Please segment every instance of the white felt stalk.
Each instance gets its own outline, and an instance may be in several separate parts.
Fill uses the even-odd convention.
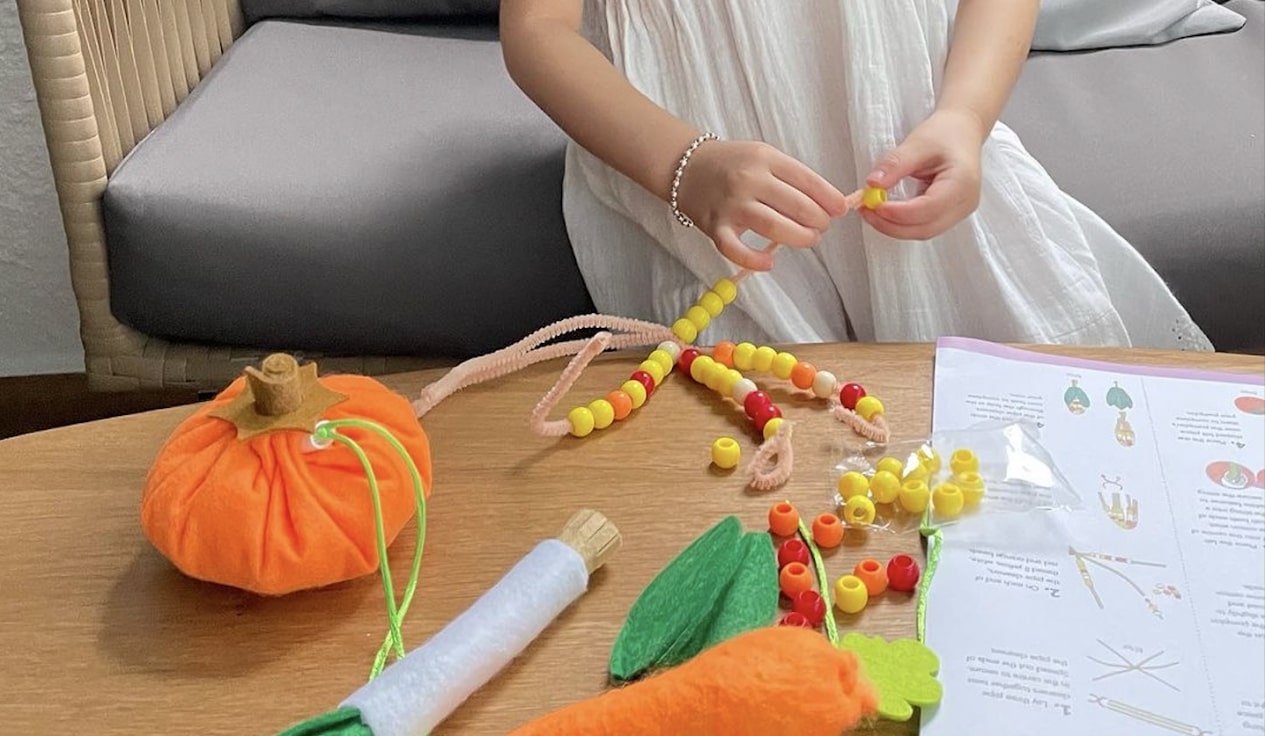
[[[419,648],[384,670],[381,675],[350,696],[342,705],[357,708],[375,736],[424,736],[451,714],[463,702],[521,653],[554,619],[586,591],[589,573],[585,558],[573,548],[555,538],[540,543],[469,609]]]

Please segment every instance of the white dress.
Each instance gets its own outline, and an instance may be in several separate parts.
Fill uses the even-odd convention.
[[[1208,350],[1212,348],[1164,283],[1132,247],[1095,214],[1060,190],[1008,127],[998,124],[983,149],[981,201],[976,213],[946,233],[927,242],[895,241],[865,225],[854,213],[836,221],[815,249],[781,249],[771,272],[754,275],[743,284],[737,301],[699,338],[702,343],[723,339],[782,343],[834,341],[928,342],[946,334],[1015,342],[1136,346]],[[952,19],[943,0],[585,0],[585,34],[638,89],[671,112],[724,138],[765,141],[812,167],[844,192],[855,190],[872,165],[933,111],[948,50]],[[564,193],[565,218],[579,267],[600,311],[672,324],[712,281],[737,271],[698,230],[681,227],[663,202],[573,143],[568,151]],[[892,197],[909,197],[908,181],[893,190]]]

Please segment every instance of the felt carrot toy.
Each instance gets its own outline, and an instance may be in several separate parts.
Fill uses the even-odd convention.
[[[840,736],[876,711],[877,694],[861,672],[856,654],[835,647],[818,633],[798,627],[763,627],[718,644],[685,663],[633,684],[566,707],[512,731],[509,736],[770,736],[778,733],[799,736]]]

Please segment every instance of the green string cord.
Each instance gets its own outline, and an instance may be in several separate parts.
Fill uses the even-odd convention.
[[[924,514],[920,528],[920,533],[928,539],[928,558],[926,568],[920,580],[916,605],[916,631],[917,641],[925,643],[926,609],[926,601],[931,582],[937,571],[940,560],[943,537],[939,528],[932,526],[931,521],[931,508],[929,507]]]
[[[836,648],[839,644],[839,637],[833,611],[833,604],[830,597],[829,585],[823,560],[818,547],[813,540],[811,532],[802,518],[798,522],[798,533],[808,548],[813,561],[821,596],[826,609],[824,620],[827,638]]]
[[[385,427],[371,421],[359,419],[343,419],[324,422],[317,427],[314,436],[321,440],[337,442],[345,446],[356,456],[366,475],[374,510],[376,539],[387,610],[388,632],[376,655],[369,679],[373,680],[382,672],[392,651],[401,658],[406,654],[401,627],[417,588],[426,534],[427,507],[422,479],[414,461],[402,444]],[[339,432],[340,428],[357,428],[372,432],[383,438],[404,461],[410,473],[418,514],[418,531],[410,573],[402,600],[397,604],[392,576],[389,567],[380,493],[376,475],[366,453],[357,441]]]

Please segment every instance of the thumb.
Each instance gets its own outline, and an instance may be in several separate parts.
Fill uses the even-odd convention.
[[[914,174],[926,164],[928,153],[916,140],[907,140],[887,153],[875,166],[866,179],[867,186],[889,189],[895,186],[902,180]]]

